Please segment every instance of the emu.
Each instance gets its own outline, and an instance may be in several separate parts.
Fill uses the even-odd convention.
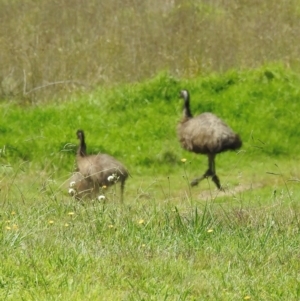
[[[201,176],[191,181],[191,186],[196,186],[199,182],[205,178],[211,177],[218,189],[223,190],[216,172],[215,163],[215,158],[217,154],[228,150],[238,150],[242,145],[242,141],[239,135],[233,132],[233,130],[222,120],[212,113],[206,112],[194,117],[193,116],[190,109],[190,98],[188,90],[182,90],[180,93],[180,97],[184,99],[183,112],[183,118],[179,123],[177,129],[178,137],[182,147],[187,150],[194,153],[207,155],[208,159],[208,170]]]
[[[123,198],[125,182],[128,177],[129,173],[122,163],[121,163],[113,157],[107,154],[87,155],[86,150],[85,136],[83,130],[77,130],[77,137],[79,140],[79,144],[77,152],[76,157],[78,172],[74,174],[72,179],[77,195],[75,196],[80,197],[86,195],[95,195],[99,192],[99,188],[105,186],[109,186],[113,185],[118,182],[120,182],[121,192],[121,202],[123,202]]]

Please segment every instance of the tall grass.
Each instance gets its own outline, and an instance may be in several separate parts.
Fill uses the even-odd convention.
[[[21,202],[2,207],[1,226],[1,261],[0,294],[2,300],[106,300],[241,300],[249,298],[263,300],[299,300],[299,284],[297,278],[299,267],[299,222],[297,217],[298,205],[285,196],[280,201],[276,198],[269,200],[263,207],[252,198],[251,205],[237,207],[231,203],[220,204],[197,202],[193,207],[183,203],[176,206],[170,202],[149,202],[141,201],[120,206],[113,202],[104,205],[97,203],[89,203],[84,206],[72,201],[56,202],[42,194],[38,201],[30,206]],[[261,193],[255,192],[257,199]]]
[[[268,1],[197,1],[179,0],[159,1],[113,0],[99,3],[98,1],[63,1],[57,2],[25,0],[27,1],[0,1],[0,45],[1,49],[0,98],[19,97],[25,101],[34,102],[52,99],[59,96],[65,98],[68,92],[78,88],[85,90],[100,85],[110,85],[118,83],[141,81],[156,75],[163,70],[167,70],[175,77],[193,77],[213,71],[226,71],[233,68],[243,68],[256,67],[271,61],[282,61],[288,66],[299,67],[299,47],[297,41],[300,31],[300,10],[298,1],[292,0]]]

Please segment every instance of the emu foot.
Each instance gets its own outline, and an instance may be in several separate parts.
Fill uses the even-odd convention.
[[[202,176],[194,179],[190,182],[190,184],[192,187],[198,185],[200,181],[201,181],[206,178],[213,176],[213,174],[211,170],[209,168]]]
[[[222,187],[224,186],[220,186],[220,188],[218,188],[221,192],[225,192],[225,188]]]
[[[190,183],[191,186],[193,187],[198,185],[200,181],[197,177],[196,179],[192,180]]]
[[[224,188],[221,186],[220,181],[217,175],[216,174],[212,176],[212,180],[216,185],[219,190],[224,191]]]
[[[198,178],[193,179],[190,183],[191,186],[193,187],[198,185],[200,181],[211,176],[212,180],[220,191],[225,191],[223,187],[221,186],[220,181],[217,175],[216,174],[212,175],[210,171],[207,171],[204,175]]]

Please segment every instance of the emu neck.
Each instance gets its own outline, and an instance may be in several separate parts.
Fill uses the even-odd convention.
[[[80,142],[77,152],[77,155],[81,157],[85,157],[86,155],[86,145],[83,137],[82,139],[81,137]]]
[[[193,117],[192,113],[191,112],[190,107],[189,96],[188,96],[184,99],[183,114],[183,118],[188,119]]]

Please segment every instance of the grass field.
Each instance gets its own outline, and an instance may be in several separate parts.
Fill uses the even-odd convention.
[[[259,1],[180,0],[152,1],[123,0],[97,1],[0,0],[0,9],[0,285],[0,300],[26,301],[137,300],[218,300],[222,301],[243,300],[300,300],[299,251],[300,148],[299,139],[300,86],[299,63],[300,6],[297,0]],[[240,151],[221,154],[216,158],[216,170],[226,192],[217,191],[211,180],[203,180],[199,186],[190,188],[189,181],[207,170],[207,157],[186,152],[180,147],[176,134],[176,126],[182,116],[182,101],[178,97],[180,89],[188,89],[191,94],[191,107],[194,114],[209,111],[221,117],[242,137],[243,145]],[[88,154],[103,152],[114,156],[126,165],[131,175],[126,184],[124,203],[120,203],[118,185],[105,190],[106,203],[95,200],[79,202],[68,195],[69,179],[75,168],[76,132],[79,128],[85,130]]]
[[[110,88],[101,87],[90,93],[73,94],[67,101],[52,101],[38,106],[25,104],[19,101],[1,102],[0,136],[1,156],[1,253],[0,300],[300,300],[299,272],[299,178],[299,131],[298,123],[300,78],[290,70],[279,65],[271,65],[250,71],[234,71],[186,80],[174,78],[167,73],[161,73],[152,79],[139,84],[126,84]],[[209,179],[193,189],[188,181],[206,170],[207,158],[182,151],[176,136],[176,123],[180,120],[182,103],[178,98],[178,91],[183,88],[190,89],[192,112],[212,111],[221,117],[240,133],[244,143],[241,151],[221,154],[217,158],[217,171],[227,192],[218,192]],[[95,200],[80,203],[68,196],[65,182],[74,170],[75,152],[77,141],[75,133],[78,128],[85,129],[89,153],[106,152],[124,162],[131,174],[126,187],[124,204],[120,205],[118,187],[111,188],[107,193],[108,201],[104,204]]]

